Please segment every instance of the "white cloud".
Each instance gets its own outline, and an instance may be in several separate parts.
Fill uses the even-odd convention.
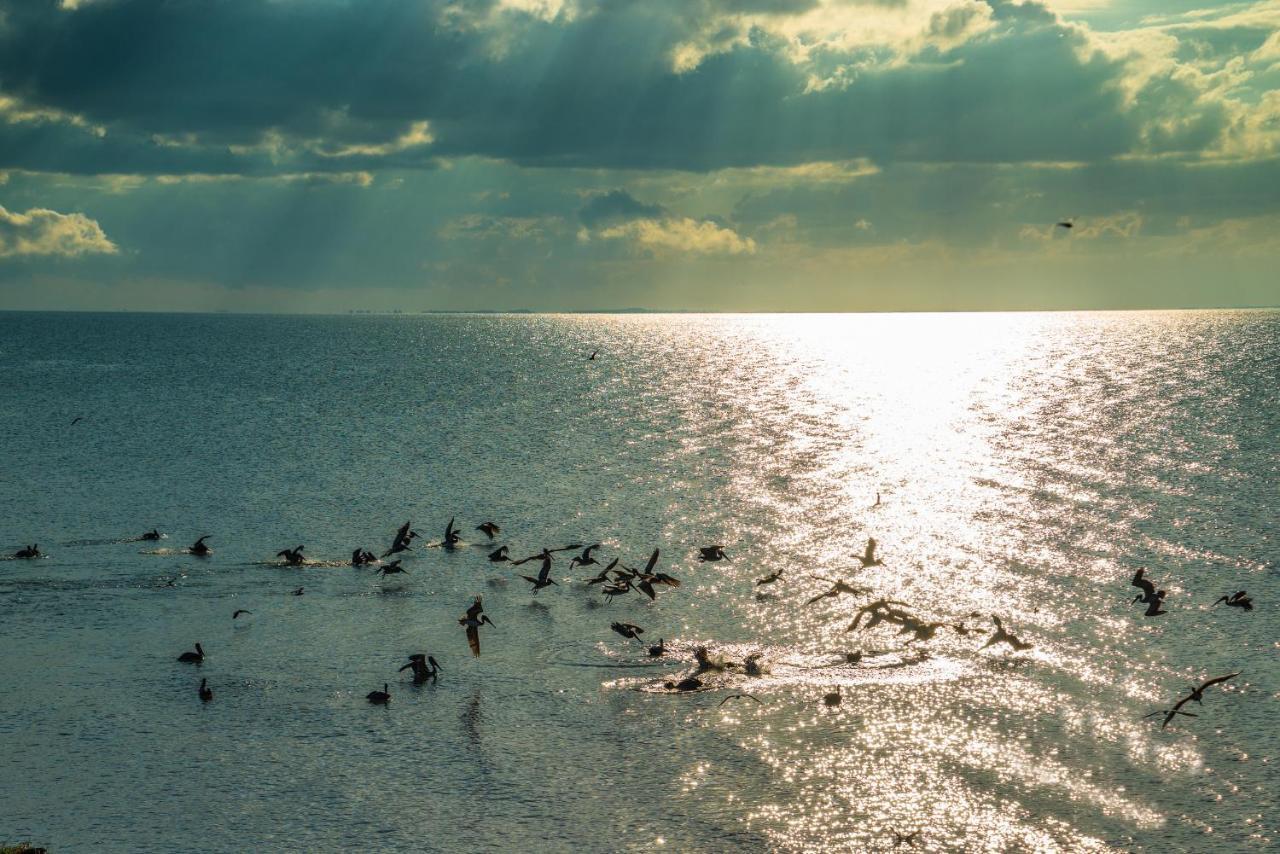
[[[32,209],[24,213],[13,213],[0,206],[0,258],[31,255],[51,255],[72,257],[89,253],[115,254],[119,249],[107,237],[97,222],[79,213],[62,214],[48,209]]]
[[[741,236],[734,230],[711,221],[701,221],[686,217],[657,219],[646,218],[631,220],[602,229],[596,234],[599,238],[608,240],[619,239],[630,241],[636,248],[659,254],[675,251],[693,254],[720,255],[754,254],[756,250],[755,240]]]

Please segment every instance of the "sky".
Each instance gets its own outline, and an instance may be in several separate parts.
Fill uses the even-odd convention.
[[[1274,306],[1280,296],[1280,1],[1212,4],[1179,0],[237,0],[0,0],[0,309],[220,311],[479,310],[905,311]]]

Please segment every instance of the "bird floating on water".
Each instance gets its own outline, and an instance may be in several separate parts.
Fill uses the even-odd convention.
[[[29,559],[38,558],[42,556],[37,543],[26,546],[14,553],[13,557],[19,559]]]
[[[205,655],[201,644],[198,642],[194,644],[194,651],[183,652],[176,660],[184,663],[192,663],[199,664],[203,662]]]
[[[695,677],[686,677],[678,681],[667,681],[663,683],[664,687],[669,690],[679,692],[685,692],[697,690],[703,686],[702,681]]]
[[[204,541],[212,537],[210,535],[203,535],[188,548],[188,552],[195,556],[208,556],[212,554],[212,549]]]
[[[302,553],[304,548],[304,545],[297,545],[293,550],[287,549],[283,550],[277,553],[277,557],[283,558],[286,564],[292,566],[302,565],[305,559]]]
[[[722,545],[713,545],[699,548],[699,561],[706,562],[712,562],[722,560],[730,560]]]
[[[351,565],[357,567],[371,564],[377,562],[378,558],[373,553],[362,548],[358,548],[353,551],[351,559]]]
[[[304,587],[300,587],[291,591],[290,595],[296,596],[300,596],[304,595]]]
[[[830,707],[835,707],[841,705],[842,699],[841,686],[837,685],[835,691],[825,694],[822,699],[825,706]]]
[[[162,539],[164,535],[155,528],[143,534],[139,539],[145,541],[157,541]]]
[[[408,663],[399,668],[398,673],[408,669],[412,669],[413,680],[414,684],[422,684],[428,681],[435,682],[437,678],[437,674],[442,670],[432,655],[421,654],[410,654]]]
[[[456,517],[450,519],[441,542],[441,546],[448,550],[453,550],[461,540],[460,534],[455,530],[454,525]]]
[[[211,689],[207,687],[207,679],[202,678],[198,691],[198,695],[203,702],[210,702],[213,698],[213,693]]]
[[[1230,595],[1224,595],[1214,602],[1213,605],[1223,603],[1231,607],[1236,607],[1246,611],[1251,611],[1253,607],[1252,599],[1246,595],[1246,591],[1242,590]]]
[[[369,703],[377,705],[387,705],[391,697],[389,690],[389,685],[384,682],[384,688],[380,691],[375,690],[365,695]]]
[[[665,638],[660,638],[658,643],[649,647],[648,652],[649,656],[654,658],[661,657],[665,654]]]

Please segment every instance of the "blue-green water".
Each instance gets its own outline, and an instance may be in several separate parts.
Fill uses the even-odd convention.
[[[288,317],[0,314],[0,551],[38,541],[47,559],[0,562],[0,842],[25,838],[59,851],[553,850],[893,850],[893,831],[918,831],[916,851],[1252,851],[1274,846],[1280,809],[1280,645],[1277,641],[1280,489],[1280,313],[1186,313],[857,316],[540,316]],[[639,566],[656,546],[681,588],[607,602],[563,556],[536,598],[510,568],[489,564],[476,523],[496,520],[516,556],[571,542],[603,542],[599,556]],[[358,545],[381,552],[406,518],[433,541],[456,515],[470,544],[451,552],[418,547],[398,577],[340,565]],[[908,646],[892,625],[846,633],[856,607],[881,595],[904,601],[921,616],[967,626]],[[653,689],[687,667],[697,643],[735,660],[759,651],[768,673],[707,677],[708,690],[676,696]],[[1165,731],[1141,716],[1178,698],[1191,681],[1239,670],[1243,674]],[[1169,591],[1167,616],[1144,619],[1127,580],[1142,565]],[[456,620],[477,594],[494,623],[475,659]],[[639,624],[671,647],[662,664],[609,630],[613,620]],[[444,666],[439,684],[414,687],[395,669],[420,650]],[[994,612],[1034,648],[981,650]],[[872,592],[804,605],[832,582],[842,577]],[[284,569],[273,555],[301,542],[318,565]],[[1255,598],[1250,614],[1209,603],[1240,588]],[[723,542],[733,562],[698,563],[696,546]],[[885,563],[863,570],[855,559],[872,536]],[[199,669],[174,659],[199,640],[209,656]],[[215,553],[201,560],[179,550],[204,533]],[[155,526],[170,536],[163,543],[117,542]],[[387,681],[390,708],[370,707],[363,696]],[[859,665],[826,667],[856,648],[867,653]],[[820,698],[839,684],[844,703],[829,710]],[[195,694],[202,675],[216,694],[206,705]],[[783,579],[760,589],[752,582],[778,569]],[[762,700],[719,702],[739,690]]]

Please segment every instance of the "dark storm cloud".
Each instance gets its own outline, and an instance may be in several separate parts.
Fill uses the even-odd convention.
[[[503,12],[512,22],[500,35],[457,22],[494,13],[492,6],[470,4],[461,18],[448,14],[454,3],[316,2],[101,0],[67,12],[54,3],[8,0],[0,40],[0,90],[30,107],[61,110],[104,128],[105,137],[53,122],[0,128],[0,166],[78,172],[246,172],[430,167],[438,156],[485,155],[532,165],[700,169],[861,157],[937,161],[1098,159],[1129,150],[1139,139],[1138,120],[1127,113],[1115,86],[1122,65],[1085,50],[1079,34],[1063,27],[1041,5],[992,2],[996,30],[946,51],[931,49],[915,62],[876,66],[818,91],[810,91],[810,73],[785,56],[782,44],[760,32],[679,74],[671,68],[671,50],[700,33],[708,19],[671,12],[681,5],[603,3],[570,20],[547,21]],[[755,0],[687,5],[726,13],[803,12],[806,2]],[[420,121],[429,121],[433,144],[395,151],[391,143]],[[943,36],[959,34],[974,13],[957,12],[933,22]],[[323,155],[357,148],[366,153],[341,159]]]

